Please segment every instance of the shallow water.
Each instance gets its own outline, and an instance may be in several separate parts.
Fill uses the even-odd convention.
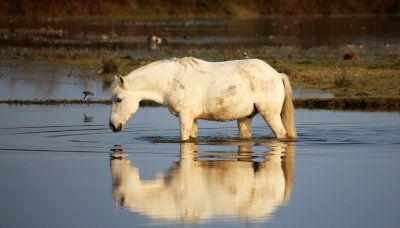
[[[59,64],[53,64],[46,62],[34,61],[6,60],[0,62],[0,99],[4,100],[11,99],[25,99],[29,100],[40,99],[82,99],[84,96],[82,92],[86,90],[92,91],[95,96],[90,98],[95,100],[109,99],[110,95],[110,85],[100,78],[89,77],[96,73],[92,70],[78,69]]]
[[[400,119],[399,113],[371,112],[357,112],[296,110],[296,124],[300,139],[293,141],[281,141],[273,139],[272,134],[260,116],[255,117],[253,124],[253,138],[248,140],[237,139],[236,122],[219,123],[199,121],[199,140],[189,143],[179,143],[178,120],[169,114],[165,108],[141,108],[128,123],[124,132],[116,134],[109,130],[107,125],[110,106],[101,105],[31,106],[10,106],[2,104],[0,108],[0,158],[0,227],[93,227],[152,226],[251,227],[274,226],[279,227],[398,227],[400,219],[397,215],[400,208],[398,175],[400,171]],[[122,159],[111,159],[111,155],[129,155]]]

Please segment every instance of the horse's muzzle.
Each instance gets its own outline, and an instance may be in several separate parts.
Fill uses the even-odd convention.
[[[110,127],[113,132],[120,132],[122,129],[122,123],[121,123],[117,126],[116,126],[111,122],[109,122],[109,125]]]

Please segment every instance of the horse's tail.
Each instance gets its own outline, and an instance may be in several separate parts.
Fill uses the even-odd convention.
[[[286,74],[282,73],[281,72],[281,76],[284,84],[284,89],[285,93],[284,98],[284,102],[282,107],[281,116],[282,121],[283,125],[287,132],[287,138],[297,138],[297,135],[294,120],[294,108],[292,100],[292,89],[288,78]]]

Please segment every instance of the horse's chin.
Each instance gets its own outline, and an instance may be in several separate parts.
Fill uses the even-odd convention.
[[[123,131],[123,129],[113,129],[111,130],[115,133]]]

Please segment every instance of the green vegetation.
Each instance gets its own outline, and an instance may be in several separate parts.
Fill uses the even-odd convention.
[[[288,59],[274,62],[270,64],[279,71],[285,73],[290,76],[293,87],[302,88],[316,88],[329,93],[333,93],[336,96],[345,96],[349,97],[356,96],[400,96],[400,62],[397,60],[376,60],[345,61],[340,59],[334,60],[315,59],[306,61],[302,60],[296,60]]]

